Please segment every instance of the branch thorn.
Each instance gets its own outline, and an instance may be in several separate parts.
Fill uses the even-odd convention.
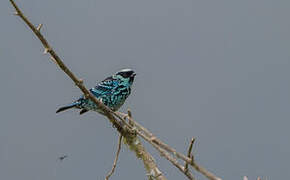
[[[81,86],[79,85],[83,84],[83,79],[79,79],[75,84],[78,86]]]
[[[44,24],[39,24],[36,29],[38,30],[36,31],[40,31],[43,25]]]
[[[132,113],[130,109],[128,108],[127,112],[128,114],[128,118],[129,124],[133,126],[134,124],[132,120]]]
[[[50,58],[57,66],[58,64],[54,57],[50,56]]]
[[[153,135],[150,139],[152,142],[156,140],[156,137],[154,136]]]
[[[128,111],[128,115],[131,119],[132,115],[131,110],[128,108],[127,113]]]
[[[43,54],[47,54],[51,49],[49,48],[45,48]]]

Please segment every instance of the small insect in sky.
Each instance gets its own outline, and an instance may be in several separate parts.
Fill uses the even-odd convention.
[[[62,161],[69,156],[65,155],[64,155],[57,158],[61,161]]]

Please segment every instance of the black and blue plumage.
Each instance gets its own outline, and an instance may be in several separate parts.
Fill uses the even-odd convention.
[[[112,109],[113,111],[117,111],[124,103],[128,96],[130,95],[131,91],[131,87],[133,83],[136,74],[133,70],[129,69],[122,69],[115,74],[107,78],[96,85],[95,87],[90,89],[90,92],[99,100],[108,107]],[[60,108],[56,111],[56,113],[69,109],[74,108],[81,109],[80,114],[82,114],[90,110],[99,112],[99,113],[103,114],[102,110],[98,108],[96,104],[90,100],[85,98],[86,97],[82,96],[79,99],[68,105]]]

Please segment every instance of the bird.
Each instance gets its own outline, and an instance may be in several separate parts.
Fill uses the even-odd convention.
[[[131,93],[131,88],[133,84],[136,73],[131,69],[123,69],[108,77],[89,90],[96,98],[113,111],[117,111],[125,102],[127,98]],[[95,111],[99,113],[104,115],[104,112],[91,100],[86,98],[82,95],[80,98],[70,104],[59,108],[56,112],[57,113],[73,108],[80,109],[79,115],[81,115],[89,111]]]

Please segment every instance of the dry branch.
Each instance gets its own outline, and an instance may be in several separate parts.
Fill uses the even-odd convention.
[[[77,87],[83,92],[85,97],[93,101],[104,113],[104,114],[124,138],[124,140],[131,150],[135,152],[136,156],[142,160],[144,164],[146,170],[149,175],[150,179],[164,180],[166,179],[160,171],[157,166],[153,158],[146,150],[136,135],[140,136],[142,138],[148,142],[159,151],[161,155],[167,159],[190,179],[194,179],[192,175],[189,171],[187,166],[190,165],[209,179],[212,180],[222,180],[193,161],[190,155],[186,156],[183,154],[178,152],[173,148],[163,142],[155,136],[148,130],[133,120],[130,110],[127,114],[129,115],[117,112],[113,112],[110,108],[106,107],[103,103],[96,99],[90,92],[83,84],[83,80],[78,78],[69,70],[49,44],[40,31],[43,24],[40,24],[36,27],[26,18],[17,6],[13,0],[10,0],[11,3],[16,10],[15,15],[19,16],[29,27],[39,39],[43,45],[45,54],[49,53],[51,56],[51,60],[59,66],[74,82]],[[185,167],[179,164],[177,160],[173,157],[169,154],[171,154],[177,158],[183,160],[185,163]],[[127,116],[129,119],[129,124],[125,120]]]
[[[10,0],[11,3],[17,12],[13,13],[18,16],[25,22],[38,38],[41,42],[44,47],[44,54],[48,53],[51,55],[51,59],[72,79],[77,87],[83,92],[85,97],[93,101],[104,113],[104,114],[110,121],[118,131],[125,139],[130,149],[135,152],[136,156],[142,160],[146,170],[148,174],[158,175],[157,180],[167,180],[160,171],[157,166],[152,156],[149,154],[141,143],[138,137],[127,128],[122,126],[122,123],[113,116],[116,115],[112,110],[107,107],[93,96],[87,88],[83,85],[83,81],[75,76],[72,72],[63,62],[53,49],[49,44],[40,31],[42,25],[35,27],[21,11],[13,0]],[[122,118],[117,116],[120,120]]]
[[[129,119],[129,121],[133,122],[134,126],[135,128],[136,126],[136,131],[140,137],[141,137],[146,141],[152,145],[157,150],[162,154],[161,150],[160,152],[160,148],[161,148],[172,154],[178,158],[184,161],[190,165],[197,171],[204,175],[206,177],[211,180],[222,180],[222,179],[218,177],[203,167],[197,164],[193,159],[186,156],[181,153],[177,152],[176,150],[160,140],[156,136],[143,126],[141,125],[137,122],[133,120],[132,116],[129,116],[126,114],[118,112],[118,114],[124,118],[128,117]]]

